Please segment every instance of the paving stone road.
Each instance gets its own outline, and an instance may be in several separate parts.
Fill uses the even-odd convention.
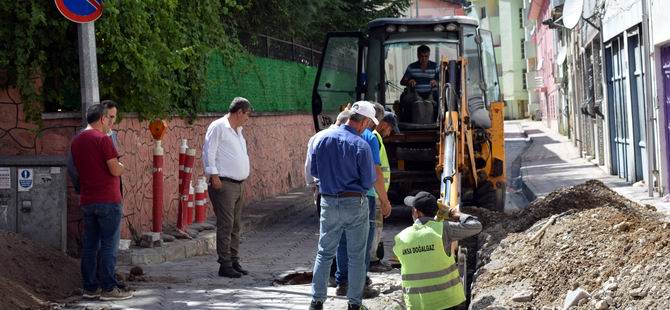
[[[306,207],[304,211],[290,217],[285,221],[256,231],[245,233],[241,246],[243,266],[250,271],[250,275],[237,279],[222,278],[217,275],[218,267],[215,255],[201,256],[174,262],[143,266],[144,271],[147,276],[147,282],[128,282],[136,290],[134,299],[113,302],[83,301],[75,304],[67,305],[67,309],[223,309],[307,309],[311,300],[310,285],[273,285],[274,277],[291,270],[312,270],[318,239],[318,221],[313,207]],[[385,225],[385,232],[383,238],[386,253],[391,253],[392,239],[394,235],[408,225],[407,217],[409,213],[400,214]],[[399,269],[386,273],[371,273],[371,277],[376,286],[380,287],[380,283],[399,283]],[[386,294],[382,294],[374,300],[364,300],[370,309],[382,309],[395,303]],[[329,297],[325,309],[339,309],[346,308],[346,298],[336,297],[334,288],[329,288]]]
[[[301,211],[276,224],[244,233],[241,248],[242,265],[250,271],[250,275],[236,280],[217,276],[218,266],[215,255],[198,256],[179,261],[143,266],[147,282],[129,282],[130,286],[136,289],[134,299],[112,302],[82,301],[64,306],[68,309],[307,309],[311,299],[311,289],[309,284],[295,285],[273,285],[273,280],[278,276],[292,270],[311,271],[316,253],[318,237],[318,220],[313,206],[305,206]],[[399,269],[384,273],[370,273],[374,287],[383,292],[378,298],[363,300],[368,309],[396,309],[401,298]],[[411,223],[411,216],[407,209],[394,208],[394,215],[385,223],[383,238],[386,256],[391,256],[393,236]],[[526,140],[510,134],[510,139],[506,142],[508,175],[513,179],[518,168],[513,166],[514,159],[525,150]],[[329,288],[325,309],[346,309],[347,298],[335,297],[335,288]],[[508,192],[507,204],[519,207],[526,206],[522,195],[513,192],[513,184]],[[506,125],[506,133],[520,131],[520,127],[513,123]]]

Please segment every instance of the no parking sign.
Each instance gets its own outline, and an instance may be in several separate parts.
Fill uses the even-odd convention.
[[[102,4],[102,0],[55,0],[56,6],[63,16],[64,16],[71,21],[78,23],[86,23],[96,21],[102,14],[103,7]]]

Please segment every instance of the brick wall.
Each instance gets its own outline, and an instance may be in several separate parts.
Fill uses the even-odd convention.
[[[244,186],[245,198],[248,202],[261,200],[303,185],[303,166],[307,140],[313,133],[313,123],[311,115],[299,114],[265,114],[252,117],[243,132],[247,140],[251,163],[251,174]],[[123,154],[122,161],[128,170],[123,177],[124,195],[124,218],[122,224],[122,238],[130,238],[130,225],[139,232],[149,231],[151,227],[152,189],[152,151],[154,143],[148,130],[148,122],[131,116],[124,116],[121,122],[115,125],[119,140],[119,153]],[[22,107],[16,91],[11,90],[0,93],[0,155],[64,155],[71,139],[79,127],[80,117],[45,119],[41,129],[23,121]],[[169,128],[164,138],[165,164],[164,223],[175,224],[178,200],[177,189],[179,138],[189,138],[189,146],[197,148],[196,175],[204,174],[201,155],[205,132],[209,123],[224,114],[205,114],[191,124],[182,119],[174,118],[168,122]],[[81,230],[81,213],[78,206],[78,198],[70,188],[68,197],[68,241],[70,250],[77,251]]]

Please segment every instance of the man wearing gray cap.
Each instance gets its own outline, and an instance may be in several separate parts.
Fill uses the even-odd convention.
[[[323,304],[327,297],[327,288],[330,267],[342,234],[346,233],[348,259],[348,291],[349,309],[359,309],[362,305],[362,296],[366,270],[365,253],[369,228],[367,192],[372,186],[376,178],[370,146],[361,138],[361,134],[371,123],[378,124],[373,104],[366,101],[360,101],[353,104],[350,110],[351,114],[346,124],[325,133],[317,143],[311,154],[311,175],[319,180],[319,191],[321,195],[320,234],[313,273],[311,309],[323,309]]]
[[[460,279],[456,261],[449,251],[451,242],[464,239],[475,235],[481,231],[482,225],[476,217],[461,213],[455,209],[450,209],[449,216],[449,221],[434,221],[438,210],[437,198],[427,192],[420,192],[413,196],[405,197],[404,203],[413,208],[412,216],[415,220],[414,224],[396,235],[393,250],[401,263],[401,273],[405,304],[408,309],[446,309],[460,304],[465,301],[465,291]]]

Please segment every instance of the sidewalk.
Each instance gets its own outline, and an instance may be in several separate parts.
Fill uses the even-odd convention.
[[[165,242],[162,247],[150,248],[133,247],[128,250],[119,251],[117,260],[117,264],[123,266],[157,264],[186,258],[214,253],[216,248],[216,235],[215,230],[201,231],[195,239],[189,240],[178,239],[172,242]],[[254,231],[260,228],[270,226],[298,212],[310,212],[316,214],[316,209],[313,205],[313,200],[310,189],[300,188],[287,193],[281,194],[273,198],[252,203],[244,207],[242,229],[243,233],[249,231]],[[214,226],[217,222],[213,216],[206,221]]]
[[[541,122],[525,120],[506,125],[506,127],[518,126],[530,140],[531,144],[521,157],[521,181],[524,194],[529,201],[543,197],[558,188],[577,185],[591,179],[599,180],[612,189],[625,197],[638,203],[651,205],[664,214],[670,221],[670,203],[662,201],[658,194],[649,198],[647,186],[635,186],[616,176],[610,175],[601,167],[581,157],[578,150],[567,137],[558,134],[544,126]]]

